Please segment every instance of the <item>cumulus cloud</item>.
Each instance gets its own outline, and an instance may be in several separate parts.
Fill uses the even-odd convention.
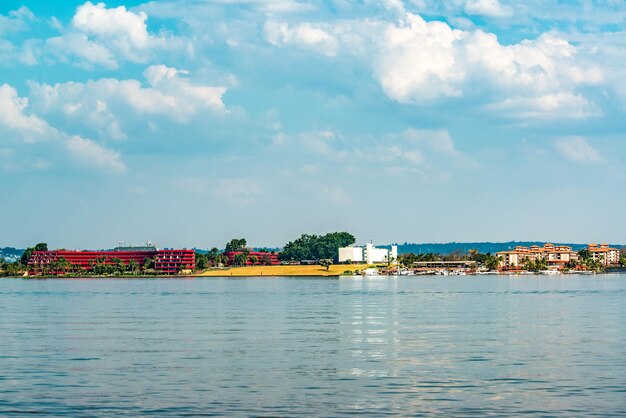
[[[93,4],[89,1],[78,7],[69,27],[65,28],[59,25],[62,32],[60,36],[48,38],[45,42],[45,50],[50,58],[59,58],[64,61],[86,68],[92,68],[99,66],[109,69],[117,69],[120,61],[128,61],[138,63],[144,63],[154,57],[157,51],[182,51],[188,53],[192,52],[191,44],[183,38],[173,36],[166,33],[152,34],[148,32],[146,21],[148,17],[146,13],[127,10],[124,6],[108,9],[104,3]]]
[[[116,172],[124,172],[128,169],[122,161],[120,155],[115,151],[108,149],[103,146],[98,144],[93,141],[76,136],[73,136],[65,141],[65,145],[72,154],[86,166],[94,166]]]
[[[11,86],[7,84],[0,85],[0,125],[9,130],[15,135],[19,135],[25,142],[33,142],[47,139],[49,137],[56,136],[56,132],[47,122],[35,115],[25,113],[29,103],[28,98],[19,97],[17,91]]]
[[[4,83],[0,88],[0,130],[5,130],[9,133],[1,136],[18,136],[23,144],[28,144],[45,141],[52,150],[62,144],[70,151],[71,155],[90,167],[102,168],[117,172],[124,172],[126,168],[119,154],[91,140],[69,135],[55,128],[35,114],[25,113],[29,103],[28,98],[20,97],[12,86]],[[28,158],[34,168],[39,169],[48,168],[51,163],[38,158]]]
[[[491,17],[510,17],[513,13],[511,7],[502,5],[498,0],[468,0],[465,5],[465,9],[469,15],[479,15]]]
[[[286,23],[270,22],[265,23],[265,35],[268,41],[274,45],[291,44],[311,49],[328,56],[334,56],[337,52],[337,42],[333,35],[328,33],[320,27],[316,27],[309,23],[303,23],[292,26]]]
[[[27,30],[29,22],[36,20],[34,15],[27,7],[23,6],[18,9],[11,11],[6,15],[0,14],[0,35],[4,34],[9,33],[21,32]]]
[[[577,90],[580,86],[601,84],[606,77],[597,65],[579,58],[577,47],[553,34],[547,33],[533,40],[526,40],[510,45],[501,44],[496,35],[479,30],[458,30],[441,21],[427,21],[418,15],[407,12],[397,23],[381,20],[356,20],[333,23],[302,23],[287,25],[273,22],[266,26],[266,37],[273,45],[289,45],[313,50],[328,56],[353,54],[370,69],[386,95],[397,102],[418,105],[431,105],[445,100],[472,99],[496,106],[500,112],[543,118],[570,117],[583,118],[598,115],[594,105]]]
[[[576,84],[597,81],[600,76],[594,67],[592,77],[581,77],[579,73],[588,73],[585,69],[578,67],[573,59],[577,50],[566,41],[547,34],[533,41],[526,41],[506,46],[499,43],[496,36],[480,31],[464,31],[456,30],[441,22],[427,22],[419,16],[408,14],[406,25],[392,26],[386,30],[384,39],[385,49],[377,65],[376,73],[383,89],[391,98],[404,103],[424,104],[439,99],[472,95],[477,88],[482,92],[492,90],[494,96],[513,101],[517,106],[515,110],[541,111],[545,101],[531,100],[540,97],[553,97],[574,96],[572,92]],[[552,104],[570,104],[562,100],[553,100]],[[588,112],[578,112],[579,116],[588,116]],[[559,112],[553,111],[550,116],[556,116]]]
[[[104,78],[83,83],[75,82],[60,83],[53,85],[30,82],[30,98],[33,105],[41,114],[52,115],[83,124],[104,136],[116,139],[124,138],[122,126],[128,115],[138,116],[143,115],[149,116],[158,115],[182,123],[187,122],[200,111],[222,112],[226,111],[222,98],[227,88],[193,83],[185,76],[187,72],[162,65],[155,65],[147,68],[144,72],[147,86],[135,79],[121,80],[110,78]]]
[[[572,162],[589,164],[598,163],[605,161],[603,157],[584,137],[580,137],[575,137],[561,138],[555,142],[555,148],[562,157]]]
[[[123,5],[116,8],[106,8],[105,3],[92,4],[91,2],[87,2],[81,6],[79,6],[72,20],[72,26],[78,30],[86,34],[93,35],[99,38],[108,40],[115,44],[122,50],[128,50],[134,48],[142,49],[147,47],[150,41],[150,35],[148,34],[146,22],[147,16],[144,12],[134,13],[127,10]]]
[[[75,65],[87,68],[93,68],[94,65],[99,65],[108,69],[114,69],[118,68],[118,63],[113,52],[103,45],[90,41],[86,35],[79,33],[73,33],[71,32],[61,36],[46,39],[46,47],[47,51],[53,54],[62,61],[71,62]]]

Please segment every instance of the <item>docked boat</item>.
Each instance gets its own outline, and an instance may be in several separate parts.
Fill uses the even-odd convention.
[[[539,273],[543,275],[560,275],[561,273],[560,271],[556,270],[541,270]]]

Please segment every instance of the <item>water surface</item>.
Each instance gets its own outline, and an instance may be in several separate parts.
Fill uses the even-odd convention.
[[[0,280],[0,415],[141,416],[249,416],[440,415],[445,416],[534,414],[539,416],[626,415],[626,276],[622,275],[548,277],[362,278],[289,278],[134,280]]]

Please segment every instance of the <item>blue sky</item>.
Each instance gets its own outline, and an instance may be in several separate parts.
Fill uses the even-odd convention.
[[[625,242],[626,176],[626,2],[622,0],[567,1],[449,0],[326,1],[270,0],[55,2],[10,0],[0,3],[0,172],[4,197],[0,206],[0,245],[23,246],[46,240],[52,247],[99,248],[149,239],[161,246],[219,247],[232,237],[245,236],[253,246],[279,246],[301,234],[348,230],[361,242],[419,242],[532,240]]]

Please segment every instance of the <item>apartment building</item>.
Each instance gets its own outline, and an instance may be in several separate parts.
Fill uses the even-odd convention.
[[[620,250],[616,248],[610,248],[608,244],[604,243],[599,245],[593,243],[588,245],[587,249],[593,259],[600,262],[605,267],[614,265],[618,265],[620,261]]]
[[[526,260],[534,261],[538,259],[545,259],[548,264],[548,268],[552,270],[560,270],[569,261],[578,259],[578,254],[569,246],[558,246],[547,242],[543,247],[535,245],[530,247],[518,246],[513,250],[498,252],[496,256],[501,257],[500,268],[503,270],[519,270],[523,268]]]

